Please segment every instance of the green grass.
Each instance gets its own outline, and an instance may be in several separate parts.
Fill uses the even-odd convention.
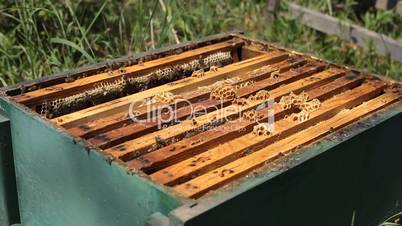
[[[236,29],[245,31],[247,35],[301,51],[310,53],[337,63],[355,66],[360,69],[400,79],[402,68],[402,64],[387,57],[379,57],[371,48],[365,49],[358,48],[335,37],[323,35],[302,25],[288,15],[285,0],[272,27],[265,21],[264,15],[266,0],[244,1],[237,0],[217,1],[194,1],[165,0],[167,12],[162,11],[158,0],[94,1],[69,1],[31,0],[11,1],[0,1],[0,85],[7,85],[78,67],[87,64],[147,50],[152,48],[151,35],[151,21],[154,29],[154,45],[158,47],[174,44],[175,40],[171,30],[172,25],[176,30],[180,41],[190,40],[217,33]],[[401,17],[389,11],[371,11],[357,16],[351,8],[355,5],[354,1],[335,1],[301,0],[301,4],[305,5],[384,33],[396,39],[401,39]],[[335,10],[343,2],[344,10]]]
[[[298,20],[288,15],[286,1],[282,4],[272,27],[265,21],[264,14],[266,0],[243,1],[239,0],[216,1],[210,0],[199,1],[191,0],[165,0],[167,12],[162,11],[158,0],[94,1],[76,1],[24,0],[18,1],[6,0],[0,2],[0,86],[4,86],[81,66],[87,64],[151,49],[151,21],[154,29],[155,46],[159,47],[174,44],[175,40],[170,30],[171,26],[175,28],[181,41],[190,40],[217,33],[236,29],[245,31],[247,35],[318,56],[340,64],[352,65],[360,69],[392,77],[398,79],[402,78],[402,64],[387,57],[378,56],[370,46],[366,49],[358,48],[333,36],[328,36],[301,25]],[[357,16],[352,8],[356,6],[356,1],[348,0],[299,0],[300,4],[360,25],[402,41],[402,16],[391,11],[376,11],[372,9]],[[381,225],[399,225],[394,222],[402,216],[400,214],[394,216]]]
[[[390,217],[378,226],[400,226],[402,222],[401,223],[402,216],[402,212],[397,214],[396,214]]]
[[[389,57],[378,56],[375,52],[373,46],[369,46],[365,49],[359,48],[334,36],[329,36],[302,26],[297,20],[289,18],[285,5],[280,12],[278,21],[274,25],[274,33],[269,36],[269,40],[274,40],[286,46],[305,52],[309,52],[313,54],[337,63],[353,66],[362,70],[384,75],[397,79],[401,79],[402,63],[394,60]],[[362,25],[367,27],[359,17],[365,18],[379,13],[385,13],[391,11],[380,11],[376,12],[372,11],[367,12],[361,15],[356,15],[352,9],[355,3],[349,0],[343,1],[344,9],[336,11],[333,6],[338,4],[334,1],[302,0],[301,4],[321,11],[328,14],[332,14],[336,17]],[[394,21],[385,21],[379,20],[370,20],[372,26],[386,27],[386,25],[392,26]],[[396,34],[390,27],[389,32]],[[290,30],[292,35],[287,34]],[[385,34],[389,35],[386,31]]]

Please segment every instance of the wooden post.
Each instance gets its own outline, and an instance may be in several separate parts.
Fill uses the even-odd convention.
[[[271,27],[273,23],[275,18],[275,14],[278,9],[280,4],[280,0],[267,0],[266,13],[266,18],[269,25],[269,27]]]
[[[280,0],[267,0],[267,12],[273,14],[276,12],[279,7],[280,4]]]
[[[402,1],[399,1],[396,7],[396,11],[400,14],[402,15]]]
[[[388,0],[377,0],[376,3],[375,7],[378,9],[381,9],[386,10],[388,7]]]
[[[397,5],[398,1],[399,0],[377,0],[376,3],[376,8],[379,9],[388,10],[393,8]]]
[[[375,47],[378,54],[385,55],[390,55],[394,60],[402,61],[402,43],[401,43],[382,34],[377,33],[357,25],[348,23],[335,18],[310,9],[305,8],[293,3],[289,3],[289,10],[292,15],[299,18],[302,23],[314,29],[330,35],[335,35],[346,41],[351,42],[361,47],[367,47],[371,41]]]

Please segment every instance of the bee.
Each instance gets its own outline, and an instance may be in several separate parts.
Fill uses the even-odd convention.
[[[211,66],[210,69],[210,71],[215,72],[219,71],[218,70],[218,67],[216,66]]]
[[[75,81],[75,78],[69,76],[65,78],[65,82],[68,83]]]
[[[123,67],[122,66],[119,70],[119,73],[123,74],[126,73],[126,69]]]
[[[192,125],[195,126],[199,125],[198,124],[198,120],[197,122],[196,118],[192,118],[191,122],[192,120]]]
[[[142,58],[141,57],[138,61],[138,65],[140,66],[144,66],[144,59]]]
[[[204,77],[205,73],[203,69],[199,69],[201,70],[194,71],[191,76],[192,77],[199,78]]]

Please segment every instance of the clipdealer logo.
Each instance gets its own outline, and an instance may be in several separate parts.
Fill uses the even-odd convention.
[[[131,120],[136,123],[152,124],[156,125],[158,129],[166,128],[170,125],[175,125],[190,120],[196,121],[200,125],[212,124],[210,129],[218,129],[214,123],[214,121],[227,122],[237,119],[244,120],[243,112],[254,109],[264,115],[263,119],[255,118],[256,125],[263,125],[271,134],[275,129],[275,111],[273,107],[275,102],[273,99],[269,99],[260,104],[255,107],[235,105],[226,106],[228,102],[220,101],[220,104],[207,105],[200,103],[191,103],[188,99],[174,99],[174,103],[166,104],[155,103],[151,98],[147,101],[134,101],[130,103],[128,113]],[[241,131],[245,128],[239,124],[234,124],[233,126],[238,128],[229,128],[232,129]],[[194,125],[189,125],[193,129]],[[222,127],[226,129],[230,127]]]

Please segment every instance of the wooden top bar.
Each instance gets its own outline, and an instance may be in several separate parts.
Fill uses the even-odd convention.
[[[137,139],[131,140],[112,148],[104,150],[105,152],[111,154],[117,158],[129,153],[135,153],[134,156],[146,152],[151,146],[155,144],[155,136],[165,140],[170,139],[177,138],[194,129],[195,129],[190,120],[188,120],[181,123],[153,133],[147,134]],[[345,74],[345,70],[336,68],[331,68],[313,75],[307,78],[285,85],[273,90],[269,91],[271,98],[277,100],[281,97],[291,92],[300,92],[303,90],[323,85]],[[207,114],[195,118],[197,119],[199,127],[207,123],[211,122],[212,119],[219,120],[232,117],[236,117],[239,113],[252,109],[265,102],[265,100],[255,100],[250,102],[247,106],[233,107],[232,105]]]
[[[151,175],[151,178],[159,183],[171,185],[175,184],[179,181],[182,181],[190,178],[197,174],[203,173],[224,164],[228,163],[244,154],[245,150],[249,153],[258,148],[265,146],[317,123],[324,120],[328,119],[341,110],[358,105],[367,100],[379,94],[386,85],[383,83],[377,83],[373,84],[365,84],[348,92],[346,92],[322,103],[321,107],[315,112],[313,112],[309,119],[303,122],[295,121],[289,118],[275,122],[275,131],[268,136],[257,136],[252,132],[238,138],[226,142],[212,149],[164,169]],[[202,159],[204,161],[196,161]]]
[[[61,96],[65,96],[80,92],[81,89],[91,86],[100,82],[109,82],[123,76],[123,75],[134,76],[140,75],[161,66],[167,66],[176,63],[187,61],[198,58],[202,55],[210,54],[214,52],[231,50],[244,44],[244,42],[239,40],[230,40],[203,47],[193,50],[170,56],[126,67],[122,73],[119,69],[108,73],[102,73],[73,81],[52,86],[26,93],[13,97],[18,102],[28,105],[32,105],[37,103],[41,100],[45,100],[48,98],[54,99]]]
[[[186,138],[180,141],[139,157],[126,163],[128,167],[141,170],[147,173],[151,173],[184,160],[209,148],[215,147],[224,140],[230,140],[251,131],[253,126],[258,123],[247,120],[238,119],[236,120],[230,121],[213,130],[209,130],[198,134],[192,137]],[[360,76],[353,79],[349,79],[342,77],[324,86],[307,91],[310,100],[316,98],[323,101],[331,97],[361,84],[364,78]],[[275,120],[278,120],[294,112],[294,109],[283,110],[281,107],[274,105],[275,113]],[[265,108],[257,111],[262,113],[261,121],[267,120],[269,109]]]
[[[386,93],[350,110],[345,110],[330,119],[322,122],[315,126],[309,128],[287,138],[278,141],[256,152],[234,161],[193,179],[183,184],[176,186],[175,190],[188,197],[196,198],[209,191],[228,183],[234,179],[238,178],[257,168],[261,167],[280,156],[285,155],[299,147],[313,142],[322,137],[325,136],[350,124],[372,112],[376,111],[400,100],[401,96],[400,94],[390,93]]]
[[[69,129],[72,134],[79,137],[90,138],[95,136],[95,134],[119,128],[123,125],[132,123],[131,119],[126,112],[122,112],[103,118],[96,120],[91,121]],[[287,60],[276,63],[270,65],[270,69],[262,72],[254,72],[252,71],[245,74],[242,74],[237,77],[237,81],[232,85],[238,85],[245,82],[252,81],[256,82],[263,79],[269,78],[272,72],[279,70],[281,72],[287,71],[291,68],[302,64],[307,61],[303,58],[296,58],[295,60],[291,61],[291,63]],[[207,99],[209,98],[210,91],[206,90],[199,89],[188,92],[180,94],[180,98],[195,104],[198,100]],[[148,111],[151,107],[146,106],[135,109],[138,113],[138,118],[149,113]],[[156,103],[152,105],[152,109],[157,109],[162,107],[166,107],[166,104]],[[310,63],[311,66],[316,65],[317,68],[324,67],[325,63]],[[170,105],[173,107],[175,105]]]
[[[110,132],[103,133],[90,139],[89,142],[103,149],[116,145],[127,140],[141,136],[143,134],[157,130],[158,124],[158,119],[153,121],[140,123],[132,123],[123,127],[109,131]],[[301,78],[305,74],[297,73],[292,73],[291,76],[283,76],[279,79],[269,78],[259,81],[252,85],[241,88],[237,90],[238,98],[246,98],[262,89],[272,89],[290,81],[294,80],[298,77]],[[192,109],[203,109],[205,113],[207,113],[220,108],[225,107],[231,104],[233,100],[217,100],[208,98],[208,99],[199,102],[193,103],[189,106],[186,106],[175,110],[176,119],[181,120],[189,117],[194,113]],[[292,64],[289,63],[281,65],[283,66],[277,70],[287,68]],[[320,67],[320,64],[307,67],[313,70]],[[268,74],[275,71],[273,67]]]
[[[286,156],[298,151],[310,151],[299,148],[316,142],[331,134],[368,116],[373,118],[366,123],[378,123],[380,118],[374,117],[376,112],[390,105],[402,102],[402,84],[331,63],[294,51],[276,47],[238,35],[232,35],[221,38],[180,45],[172,48],[148,53],[131,58],[91,66],[33,83],[5,93],[16,104],[24,104],[27,110],[34,111],[57,127],[62,127],[75,139],[85,140],[82,144],[94,149],[129,172],[136,173],[157,184],[169,187],[184,198],[197,199],[209,192],[220,188],[242,177],[246,180],[252,170],[267,171],[274,161],[287,164],[289,160]],[[386,113],[395,116],[397,108],[389,108]]]
[[[51,120],[55,123],[63,126],[67,128],[70,128],[97,118],[104,117],[120,112],[128,111],[131,103],[134,106],[139,106],[144,99],[152,97],[158,93],[163,92],[169,92],[176,94],[194,89],[200,86],[204,86],[225,78],[233,77],[262,66],[268,63],[274,63],[287,58],[288,54],[280,52],[273,52],[253,58],[235,63],[221,68],[217,71],[207,71],[204,76],[200,78],[192,77],[186,78],[179,81],[170,83],[153,88],[108,102],[63,116]]]

